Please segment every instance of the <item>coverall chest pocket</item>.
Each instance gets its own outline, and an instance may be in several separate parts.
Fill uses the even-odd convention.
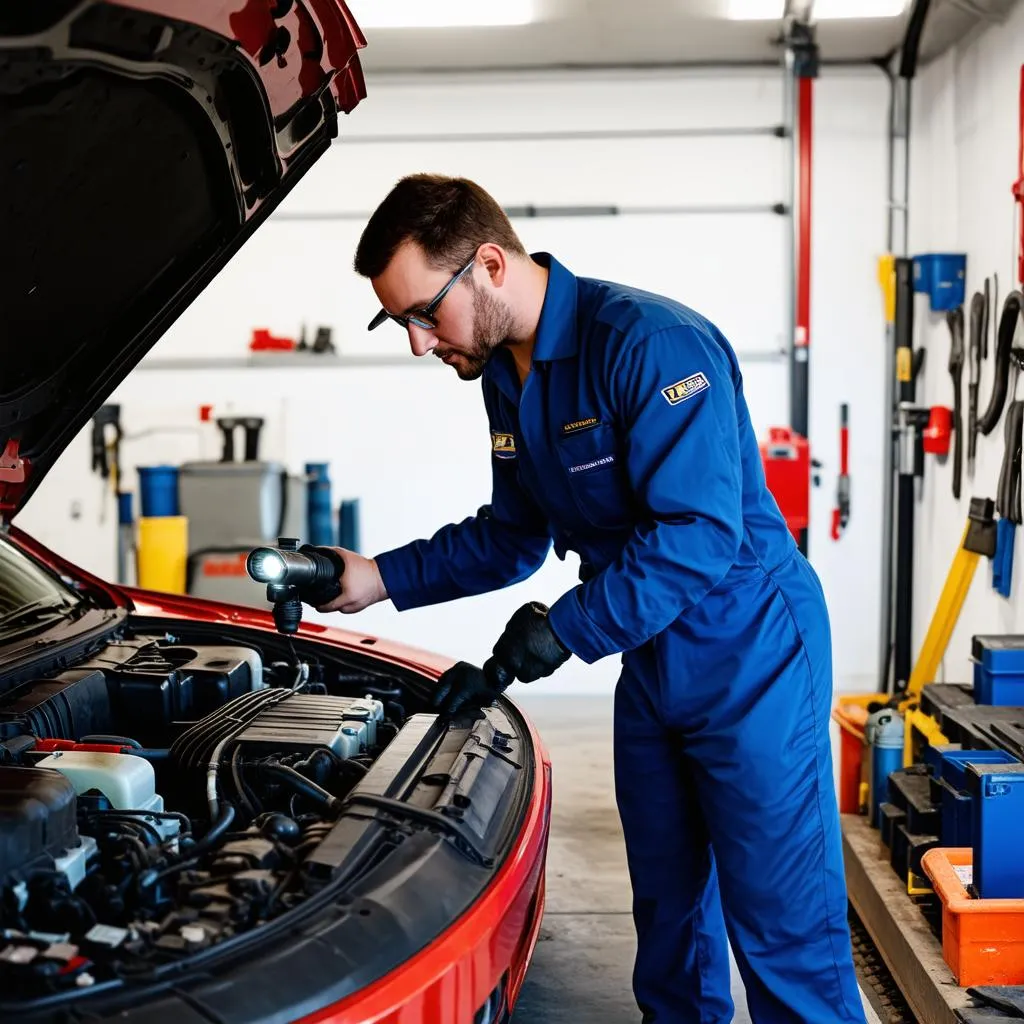
[[[568,487],[580,513],[587,522],[599,528],[610,529],[629,525],[633,520],[631,495],[623,450],[612,427],[606,424],[600,424],[595,427],[559,437],[555,444]]]

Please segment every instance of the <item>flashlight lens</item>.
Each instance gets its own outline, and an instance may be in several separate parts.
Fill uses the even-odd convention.
[[[285,567],[283,560],[277,555],[272,553],[264,554],[257,562],[256,567],[257,573],[269,582],[277,579],[283,574]]]

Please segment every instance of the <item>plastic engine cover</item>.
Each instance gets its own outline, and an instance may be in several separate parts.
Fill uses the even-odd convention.
[[[6,883],[12,873],[26,870],[44,855],[57,859],[80,845],[77,827],[75,790],[71,782],[56,772],[47,769],[0,766],[0,884]]]
[[[248,754],[270,754],[283,751],[308,753],[319,747],[327,747],[343,758],[358,756],[376,743],[376,724],[383,720],[383,704],[374,698],[355,699],[339,697],[297,694],[287,700],[261,711],[255,721],[239,734],[238,738]]]
[[[66,671],[49,679],[33,680],[18,687],[0,704],[0,740],[23,734],[40,738],[73,738],[94,733],[110,732],[111,714],[105,675],[97,668]]]

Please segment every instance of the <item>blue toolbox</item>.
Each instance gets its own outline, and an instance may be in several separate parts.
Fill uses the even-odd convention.
[[[958,253],[930,253],[913,256],[913,285],[914,291],[928,294],[930,309],[935,312],[952,310],[963,304],[965,295],[966,271],[966,254]]]
[[[969,764],[988,765],[1007,765],[1020,764],[1018,760],[1003,750],[963,750],[950,747],[933,748],[938,752],[937,764],[932,779],[932,797],[941,807],[940,835],[943,847],[967,847],[973,844],[973,801],[968,789],[967,773]]]
[[[981,899],[1024,899],[1024,858],[1021,854],[1021,824],[1024,819],[1024,764],[988,765],[967,763],[965,776],[968,790],[974,800],[973,885]]]
[[[981,635],[972,637],[972,658],[974,662],[974,697],[977,704],[1004,706],[1024,706],[1024,635]]]

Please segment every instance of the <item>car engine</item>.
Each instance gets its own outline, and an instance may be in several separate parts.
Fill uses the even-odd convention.
[[[238,936],[295,908],[324,885],[323,858],[316,855],[349,796],[410,719],[398,699],[404,693],[383,667],[357,673],[313,655],[276,660],[255,646],[197,643],[165,635],[122,638],[45,677],[18,681],[0,700],[0,990],[35,998],[139,976]]]

